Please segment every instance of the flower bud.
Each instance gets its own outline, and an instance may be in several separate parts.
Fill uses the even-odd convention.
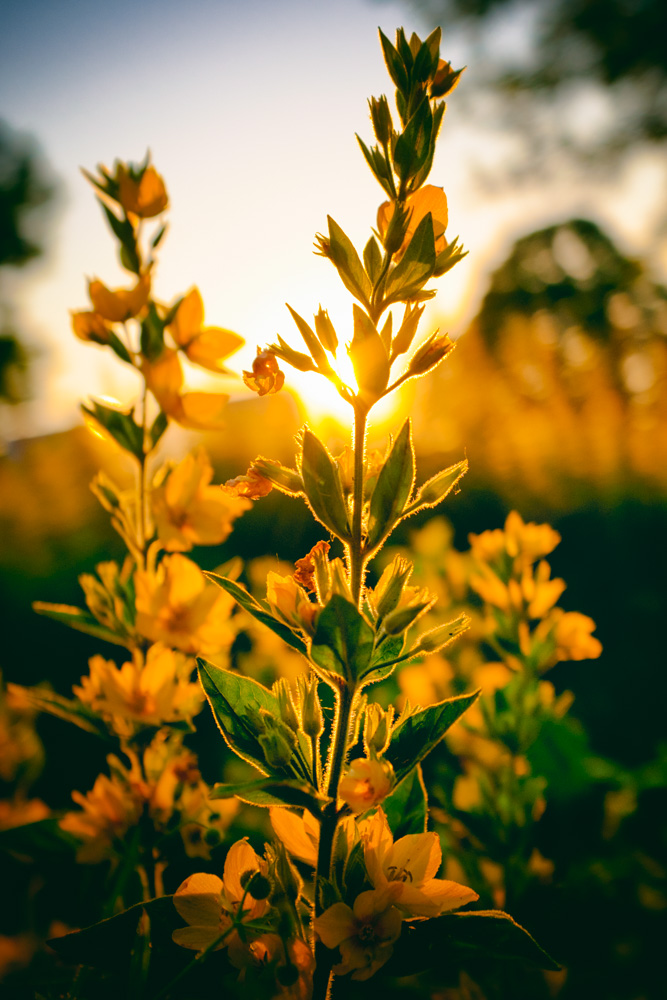
[[[279,727],[271,728],[263,735],[259,736],[258,741],[263,751],[266,762],[270,768],[287,768],[291,761],[295,744],[295,737],[291,730],[279,721]]]
[[[371,97],[369,101],[369,105],[374,132],[379,143],[384,146],[388,145],[391,139],[393,130],[393,125],[389,105],[386,97],[383,95],[378,99]]]
[[[384,800],[391,790],[395,780],[393,769],[389,762],[372,757],[353,759],[339,785],[338,794],[356,814],[364,812]]]
[[[331,574],[331,594],[341,596],[352,603],[352,596],[348,579],[347,571],[343,562],[339,557],[330,562]]]
[[[87,311],[71,312],[72,328],[74,333],[80,340],[105,345],[109,344],[112,332],[101,317],[95,312]]]
[[[300,702],[301,728],[304,734],[312,739],[320,736],[324,729],[324,721],[318,693],[318,685],[316,676],[300,675],[298,679]]]
[[[438,627],[422,635],[412,648],[411,653],[428,653],[435,652],[445,647],[457,636],[470,627],[471,621],[468,615],[462,614],[459,618]]]
[[[421,615],[433,605],[435,599],[430,596],[428,591],[424,589],[408,604],[400,606],[384,618],[382,626],[387,635],[399,635],[406,631]]]
[[[280,713],[283,722],[293,731],[297,732],[299,728],[299,722],[289,686],[285,678],[281,678],[274,683],[272,690],[278,700]]]
[[[394,714],[394,709],[391,705],[386,713],[378,703],[372,703],[367,706],[364,719],[364,745],[369,756],[382,754],[388,744],[391,733]]]
[[[396,556],[390,565],[385,568],[373,592],[373,601],[379,622],[398,606],[405,586],[409,579],[413,568],[411,563],[402,556]]]
[[[271,892],[271,884],[268,878],[260,873],[259,871],[255,871],[244,888],[247,889],[248,893],[256,900],[260,901],[268,898]]]
[[[323,347],[334,355],[338,346],[338,338],[327,311],[320,306],[318,312],[314,317],[315,331]]]
[[[416,352],[409,364],[407,371],[409,377],[425,374],[434,367],[453,350],[456,345],[447,334],[439,335],[435,332]]]

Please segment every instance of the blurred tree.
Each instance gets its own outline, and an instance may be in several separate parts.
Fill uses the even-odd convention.
[[[667,134],[667,8],[662,0],[410,0],[429,23],[461,29],[475,48],[474,69],[461,98],[475,96],[475,113],[484,115],[486,127],[494,126],[506,135],[509,127],[519,141],[510,165],[509,176],[515,179],[531,171],[561,168],[556,152],[575,154],[576,159],[603,169],[618,161],[618,156],[640,144],[665,142]]]
[[[667,493],[667,397],[663,389],[667,376],[667,289],[653,280],[645,265],[623,255],[606,234],[590,221],[576,219],[535,232],[518,240],[492,276],[479,312],[422,404],[416,431],[416,446],[424,452],[436,442],[455,457],[465,445],[471,462],[471,477],[503,494],[506,500],[520,506],[533,499],[550,511],[574,510],[582,501],[607,494],[636,495],[637,490],[662,497]],[[465,373],[476,372],[474,382]]]
[[[7,124],[0,121],[0,402],[16,404],[28,396],[27,372],[29,356],[16,329],[8,293],[1,280],[2,274],[8,268],[22,267],[43,253],[45,216],[41,209],[53,200],[55,186],[49,175],[49,171],[34,141],[11,129]]]

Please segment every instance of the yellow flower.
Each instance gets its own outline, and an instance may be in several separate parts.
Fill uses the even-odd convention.
[[[435,878],[442,862],[442,853],[438,835],[434,832],[406,835],[394,843],[392,833],[383,810],[379,808],[371,819],[366,822],[362,831],[365,865],[371,881],[377,891],[398,885],[393,898],[394,905],[409,916],[433,917],[458,908],[477,899],[478,895],[471,889],[458,883]]]
[[[148,388],[153,394],[164,413],[185,428],[199,430],[212,430],[221,429],[224,425],[224,412],[229,398],[227,394],[196,392],[181,392],[183,381],[183,374],[177,351],[166,347],[155,361],[144,359],[142,363],[142,371]]]
[[[372,758],[358,758],[350,762],[347,770],[339,784],[338,793],[340,798],[351,808],[354,813],[361,813],[380,803],[390,792],[395,780],[393,770],[389,761]]]
[[[118,200],[127,214],[132,214],[142,218],[152,218],[162,213],[168,205],[168,197],[163,179],[153,166],[149,166],[141,172],[138,178],[133,177],[124,164],[118,163],[116,170],[116,178],[119,188]]]
[[[315,919],[313,926],[318,937],[330,949],[339,948],[342,960],[332,971],[338,975],[352,973],[352,980],[367,980],[391,957],[394,943],[401,934],[402,916],[393,904],[400,887],[399,883],[388,883],[382,888],[362,892],[355,900],[352,908],[342,902],[335,903]]]
[[[204,696],[198,684],[189,682],[195,664],[192,660],[159,643],[149,649],[145,659],[140,652],[136,652],[133,660],[118,667],[98,654],[89,660],[90,674],[81,678],[81,686],[73,688],[75,695],[84,703],[110,721],[115,731],[122,736],[130,736],[141,726],[155,726],[190,718],[200,710]]]
[[[167,470],[160,483],[152,489],[151,498],[154,519],[159,539],[167,551],[187,551],[194,545],[215,545],[225,541],[232,529],[233,521],[252,505],[246,500],[230,497],[218,488],[210,485],[214,472],[204,449],[200,448],[187,456],[176,466]]]
[[[517,511],[512,511],[507,517],[503,531],[497,529],[477,535],[471,534],[469,538],[473,556],[481,562],[496,562],[504,552],[515,562],[515,568],[520,569],[530,566],[539,558],[549,554],[560,543],[561,537],[549,524],[525,523]]]
[[[191,362],[216,373],[222,373],[226,371],[221,362],[237,350],[244,344],[243,338],[229,330],[216,327],[203,328],[204,312],[203,303],[198,288],[193,288],[182,300],[169,328],[175,343],[186,355]]]
[[[95,312],[89,311],[71,312],[72,327],[75,334],[79,339],[85,342],[92,342],[103,345],[108,345],[112,331],[106,324],[103,318]]]
[[[295,581],[293,576],[282,576],[272,571],[267,575],[267,600],[274,615],[282,620],[291,627],[303,629],[312,633],[317,615],[321,609],[320,605],[311,602],[306,593]]]
[[[534,574],[530,569],[524,570],[521,583],[523,597],[527,604],[527,613],[529,618],[536,619],[544,617],[556,603],[562,594],[566,587],[565,581],[559,578],[550,579],[550,568],[546,560],[541,560]]]
[[[252,365],[252,372],[243,371],[243,380],[245,385],[260,396],[277,393],[284,384],[285,376],[279,367],[275,356],[269,350],[262,350],[258,347],[256,356]]]
[[[602,651],[602,644],[591,634],[596,626],[592,618],[577,612],[563,612],[557,621],[554,634],[557,647],[556,653],[559,660],[581,660],[598,658]]]
[[[138,570],[135,575],[136,607],[136,630],[154,642],[161,642],[191,654],[212,654],[229,646],[234,636],[229,620],[234,602],[225,592],[208,583],[197,565],[179,553],[164,558],[155,571]]]
[[[29,824],[48,818],[51,812],[48,806],[40,799],[26,799],[19,796],[8,800],[0,800],[0,831]]]
[[[241,475],[227,481],[222,487],[223,491],[230,496],[235,497],[244,497],[250,500],[255,500],[263,497],[269,494],[273,488],[273,484],[269,480],[257,473],[254,469],[250,468],[245,475]]]
[[[138,315],[146,305],[150,294],[151,280],[150,271],[140,276],[134,288],[109,290],[99,279],[91,280],[88,287],[89,296],[94,309],[101,319],[110,322],[123,322]]]
[[[230,961],[235,967],[240,968],[247,964],[248,942],[243,941],[236,930],[231,931],[233,920],[240,912],[243,922],[256,920],[264,915],[269,908],[268,899],[257,900],[245,890],[249,881],[256,872],[266,877],[268,870],[268,863],[258,857],[245,838],[235,843],[229,850],[225,862],[222,879],[215,875],[200,873],[192,875],[183,882],[174,895],[174,904],[179,914],[188,926],[174,931],[172,935],[174,942],[183,947],[202,952],[212,945],[225,933],[226,938],[217,945],[216,949],[227,947]]]
[[[139,821],[143,806],[143,797],[116,773],[109,777],[101,773],[96,779],[93,788],[85,795],[77,791],[72,792],[72,800],[82,807],[83,812],[67,812],[59,822],[61,828],[83,841],[77,852],[77,860],[81,863],[96,863],[112,855],[115,847],[121,845],[126,832]]]
[[[443,188],[432,185],[426,185],[407,198],[407,207],[411,212],[408,228],[402,244],[394,258],[397,263],[401,259],[422,219],[430,212],[432,217],[434,232],[436,255],[442,253],[447,246],[447,242],[444,235],[448,221],[448,212],[447,199]],[[377,223],[379,232],[384,240],[394,211],[394,202],[387,201],[383,203],[378,210]]]

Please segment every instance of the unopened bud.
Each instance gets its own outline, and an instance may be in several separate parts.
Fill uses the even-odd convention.
[[[284,768],[289,766],[293,755],[293,744],[289,740],[285,738],[284,733],[276,729],[269,732],[259,737],[259,742],[265,757],[266,762],[270,768]]]
[[[410,377],[424,374],[434,367],[453,350],[456,345],[447,334],[439,335],[435,333],[416,351],[408,366],[407,373]]]
[[[336,558],[330,562],[331,574],[331,591],[332,595],[339,595],[352,603],[352,597],[347,572],[342,559]]]
[[[386,97],[383,95],[378,99],[371,97],[369,101],[369,105],[374,132],[379,143],[384,146],[389,145],[393,130],[393,124],[389,105]]]
[[[323,347],[334,354],[338,346],[338,338],[327,311],[320,306],[318,312],[314,317],[315,331]]]
[[[370,757],[374,751],[378,756],[382,754],[388,744],[391,733],[394,710],[391,705],[386,713],[377,703],[372,703],[367,706],[364,721],[364,745]]]
[[[296,711],[288,683],[285,678],[281,678],[274,683],[272,690],[278,700],[280,713],[283,721],[292,731],[297,732],[299,728],[299,723]]]
[[[417,600],[410,604],[396,609],[384,618],[383,623],[383,629],[389,635],[399,635],[406,631],[421,615],[433,605],[435,599],[425,596],[422,600]],[[422,593],[426,595],[427,591]]]
[[[324,721],[318,693],[318,683],[315,676],[300,675],[298,679],[300,699],[301,728],[305,735],[311,738],[318,738],[324,730]]]
[[[453,91],[457,87],[465,67],[457,71],[453,71],[451,63],[440,59],[430,87],[430,98],[444,97]]]
[[[396,556],[390,565],[385,568],[373,592],[373,600],[379,621],[394,610],[399,604],[404,588],[408,581],[412,571],[412,564],[402,556]]]
[[[438,627],[420,636],[417,642],[413,647],[411,653],[417,653],[422,652],[426,653],[435,652],[443,648],[447,645],[457,636],[470,627],[471,621],[468,615],[464,614],[453,621]]]
[[[409,209],[396,202],[394,209],[385,234],[383,240],[385,251],[389,254],[394,254],[402,247],[407,231],[411,213]]]
[[[297,966],[291,963],[284,965],[279,965],[276,971],[276,979],[281,986],[288,987],[292,986],[297,983],[300,974]]]

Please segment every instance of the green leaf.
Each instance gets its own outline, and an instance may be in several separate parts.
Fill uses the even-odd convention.
[[[390,76],[396,87],[403,91],[407,90],[408,86],[408,77],[402,60],[398,52],[380,29],[380,38],[386,65]]]
[[[376,648],[372,657],[370,667],[363,675],[363,686],[378,682],[390,676],[399,663],[411,658],[414,654],[410,652],[402,656],[405,643],[405,635],[386,636]]]
[[[82,411],[96,423],[100,425],[122,448],[141,460],[143,448],[143,430],[134,420],[134,408],[124,410],[119,408],[106,406],[96,400],[92,400],[90,405],[81,404]]]
[[[399,136],[394,146],[393,153],[394,166],[397,174],[402,181],[407,181],[415,176],[427,161],[432,151],[433,116],[428,99],[425,96],[411,116],[403,132]]]
[[[209,796],[212,799],[222,799],[236,797],[247,803],[264,807],[279,806],[290,806],[307,809],[315,816],[319,816],[320,804],[310,785],[304,782],[293,780],[278,781],[268,778],[257,781],[232,784],[215,784]]]
[[[382,256],[377,242],[375,238],[371,236],[365,247],[363,256],[365,268],[370,279],[373,285],[375,284],[382,268]]]
[[[0,850],[4,850],[12,854],[34,858],[55,854],[72,854],[79,845],[79,841],[70,834],[60,828],[58,821],[54,816],[45,819],[0,831]]]
[[[156,360],[162,353],[164,349],[164,332],[165,324],[158,314],[155,303],[151,301],[148,307],[148,311],[146,316],[141,323],[141,350],[143,355],[150,361]]]
[[[167,228],[167,223],[164,223],[159,230],[152,240],[151,243],[152,248],[156,249],[161,242],[166,232]]]
[[[269,628],[289,645],[303,655],[307,657],[307,648],[304,642],[286,625],[274,617],[241,586],[233,580],[208,572],[204,575],[212,582],[231,595],[240,606],[257,620]]]
[[[341,485],[336,466],[324,445],[307,427],[303,433],[301,469],[305,493],[315,517],[338,537],[345,542],[350,536],[348,516]]]
[[[41,602],[34,602],[32,606],[34,611],[39,614],[67,625],[77,630],[117,645],[127,646],[127,642],[107,627],[101,624],[86,610],[71,606]]]
[[[149,914],[151,920],[176,927],[179,923],[179,917],[173,903],[173,896],[167,895],[136,904],[123,912],[86,928],[55,938],[51,938],[47,943],[59,956],[63,961],[75,965],[84,965],[116,970],[123,961],[123,955],[128,962],[132,951],[139,920],[144,910]]]
[[[334,595],[320,614],[311,648],[311,659],[323,670],[344,676],[350,682],[355,682],[362,677],[370,662],[375,638],[373,630],[353,604],[339,595]]]
[[[331,371],[331,367],[324,349],[315,333],[307,322],[287,303],[285,303],[313,359],[316,363],[319,370],[323,372]]]
[[[257,716],[263,708],[276,718],[280,718],[279,702],[272,692],[254,680],[221,668],[199,657],[197,661],[199,677],[219,728],[229,748],[240,757],[253,765],[263,774],[268,774],[267,764],[251,714]]]
[[[411,423],[409,417],[404,423],[388,456],[380,471],[375,488],[371,497],[367,545],[367,550],[374,549],[386,537],[401,517],[412,491],[415,475],[415,464],[411,433]]]
[[[436,474],[419,488],[412,503],[405,512],[407,516],[423,509],[434,507],[446,498],[462,477],[468,470],[468,461],[465,459]]]
[[[352,243],[342,229],[332,218],[328,215],[329,237],[329,256],[336,267],[345,286],[366,308],[370,308],[371,285],[356,251]]]
[[[429,211],[419,224],[401,260],[389,276],[385,287],[384,304],[406,300],[419,291],[432,275],[435,267],[436,259],[432,217]]]
[[[556,972],[560,967],[528,932],[503,911],[491,910],[486,911],[468,911],[446,914],[440,917],[412,924],[404,924],[401,936],[395,947],[394,955],[386,967],[387,974],[394,976],[412,975],[430,968],[442,968],[444,963],[453,973],[460,969],[473,969],[484,959],[495,959],[499,962],[512,960]]]
[[[410,716],[393,731],[390,743],[384,755],[393,766],[398,782],[406,777],[415,765],[421,762],[444,737],[450,727],[478,697],[479,691],[469,695],[461,695],[427,707]]]
[[[422,833],[426,831],[428,813],[427,798],[421,767],[417,766],[408,775],[383,802],[382,806],[395,840],[405,835]]]
[[[71,723],[83,730],[108,740],[109,736],[108,727],[97,714],[76,699],[68,699],[46,688],[26,688],[15,685],[34,708],[39,711],[48,713]]]

